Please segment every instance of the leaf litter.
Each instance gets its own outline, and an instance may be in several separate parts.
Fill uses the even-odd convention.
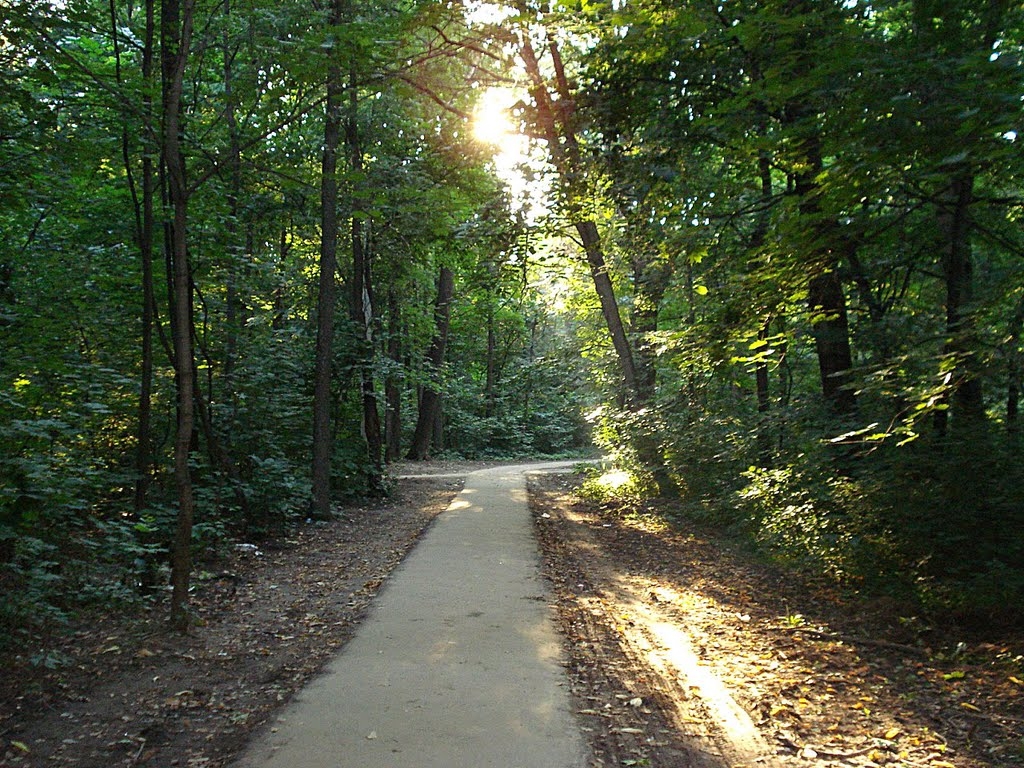
[[[901,617],[891,604],[848,599],[747,556],[716,533],[652,515],[649,522],[573,495],[573,479],[547,476],[530,480],[534,517],[566,649],[574,699],[591,744],[591,768],[622,765],[709,768],[782,765],[860,768],[1020,768],[1024,759],[1024,641],[1019,636],[969,637],[959,627],[921,629]],[[688,645],[689,656],[671,645]]]
[[[220,561],[205,563],[195,576],[192,598],[195,626],[187,637],[166,631],[166,605],[156,604],[148,609],[82,617],[66,635],[44,639],[46,653],[65,662],[52,668],[31,665],[28,654],[11,653],[0,660],[0,764],[3,768],[153,766],[217,768],[230,762],[255,730],[273,719],[277,709],[318,672],[350,637],[373,597],[432,520],[445,510],[462,483],[455,477],[401,480],[396,496],[364,508],[341,508],[336,521],[305,526],[275,541],[228,549]]]

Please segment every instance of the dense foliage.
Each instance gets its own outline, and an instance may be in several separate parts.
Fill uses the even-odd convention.
[[[339,17],[304,3],[99,3],[83,0],[66,4],[4,3],[0,48],[4,61],[0,172],[0,444],[0,635],[8,640],[59,621],[89,602],[133,601],[167,584],[168,556],[181,529],[182,485],[173,459],[181,424],[181,366],[190,367],[187,490],[195,511],[186,539],[193,554],[213,553],[239,538],[271,534],[310,515],[311,432],[316,342],[326,93],[329,82],[343,97],[336,181],[337,261],[329,368],[330,480],[334,499],[387,489],[381,470],[384,435],[373,445],[366,409],[385,415],[388,458],[404,455],[424,388],[442,391],[445,404],[432,449],[474,456],[565,452],[585,441],[577,381],[563,378],[561,337],[569,333],[546,311],[501,186],[485,170],[486,150],[462,138],[474,94],[467,84],[474,55],[455,40],[466,34],[460,12],[430,3],[342,4]],[[453,274],[451,349],[439,368],[426,358],[433,338],[439,269]],[[159,66],[176,47],[182,58],[178,132],[166,136],[175,73]],[[187,285],[176,282],[179,209],[184,219]],[[183,185],[176,196],[167,139],[179,143]],[[182,294],[193,361],[178,335]],[[478,330],[492,329],[490,346]]]
[[[113,3],[0,2],[0,470],[0,634],[8,640],[54,624],[88,602],[134,601],[166,582],[169,555],[214,553],[240,536],[263,537],[318,513],[318,471],[331,498],[386,491],[385,460],[443,454],[475,458],[565,453],[595,438],[692,514],[737,527],[778,557],[853,589],[895,593],[929,611],[1008,619],[1024,596],[1019,401],[1024,354],[1021,212],[1022,9],[1009,2],[743,0],[739,2],[625,0],[499,4],[353,0],[325,4],[172,0]],[[550,191],[543,217],[512,197],[492,172],[488,148],[470,138],[469,112],[488,86],[513,88],[516,120],[545,160],[522,158],[529,195]],[[190,557],[178,557],[176,595],[185,600]]]
[[[1024,517],[1019,446],[1022,266],[1021,205],[1022,14],[1019,5],[1002,2],[810,2],[771,0],[732,3],[633,1],[576,5],[595,37],[581,63],[579,103],[594,176],[617,215],[607,237],[616,242],[624,295],[633,296],[635,344],[657,350],[657,423],[636,426],[659,433],[666,466],[677,475],[690,510],[743,528],[768,550],[851,587],[894,592],[929,609],[986,619],[1015,619],[1024,587]],[[636,312],[652,295],[657,301],[657,325]]]

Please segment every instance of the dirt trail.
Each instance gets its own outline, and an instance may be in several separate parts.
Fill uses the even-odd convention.
[[[550,478],[537,480],[531,488],[536,528],[555,590],[562,631],[568,639],[574,695],[592,744],[593,768],[622,765],[709,768],[800,765],[818,768],[1020,768],[1024,763],[1024,658],[1020,641],[967,643],[935,637],[936,647],[904,637],[886,626],[883,616],[868,616],[863,605],[844,602],[784,573],[745,558],[695,531],[665,526],[659,519],[580,501],[565,480]]]

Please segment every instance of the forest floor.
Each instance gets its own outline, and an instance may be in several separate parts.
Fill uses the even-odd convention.
[[[571,685],[593,749],[592,766],[769,766],[949,768],[1021,768],[1024,764],[1024,638],[985,636],[952,627],[926,627],[916,619],[901,617],[895,604],[848,599],[759,561],[718,533],[669,519],[654,503],[643,511],[585,501],[574,495],[571,477],[535,477],[531,484],[532,509],[570,659]]]
[[[566,663],[576,710],[592,748],[591,768],[610,766],[782,765],[931,768],[1007,768],[1024,765],[1024,641],[1018,637],[981,637],[901,619],[893,605],[852,603],[755,560],[711,532],[663,524],[658,516],[582,501],[571,493],[575,478],[549,475],[531,481],[532,508],[556,614],[566,638]],[[43,647],[0,658],[0,766],[172,766],[206,768],[227,765],[256,730],[327,662],[349,638],[383,581],[463,484],[456,474],[485,464],[440,462],[398,470],[437,476],[399,480],[397,494],[382,502],[345,508],[336,522],[306,526],[281,540],[233,550],[198,572],[193,604],[198,621],[191,636],[171,635],[164,630],[165,607],[94,617]],[[61,662],[53,669],[27,662],[41,653]]]

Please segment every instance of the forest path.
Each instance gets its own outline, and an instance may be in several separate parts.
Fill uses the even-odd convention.
[[[525,473],[565,470],[577,462],[547,462],[487,469],[468,473],[465,486],[389,580],[351,642],[280,714],[274,726],[255,739],[237,763],[238,768],[316,767],[458,768],[575,768],[586,763],[586,747],[570,708],[559,638],[554,628],[528,508]]]

